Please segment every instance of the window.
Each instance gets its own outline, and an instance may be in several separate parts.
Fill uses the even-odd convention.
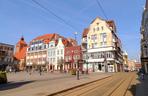
[[[30,48],[28,48],[28,51],[30,51]]]
[[[100,33],[100,40],[101,40],[100,44],[101,46],[105,46],[107,43],[107,34],[105,33]]]
[[[103,32],[104,28],[104,27],[102,26],[101,28]]]
[[[59,55],[59,50],[57,50],[57,55]]]
[[[95,35],[91,35],[91,40],[95,41],[97,38],[97,34],[93,34]]]
[[[44,45],[44,49],[46,49],[46,45]]]
[[[93,28],[93,32],[95,32],[95,28]]]
[[[53,54],[55,57],[55,51],[54,49]]]
[[[92,43],[92,48],[94,48],[94,43]]]
[[[97,27],[97,31],[99,31],[99,27]]]
[[[94,48],[98,47],[97,46],[97,43],[94,43]]]
[[[63,49],[61,49],[61,54],[63,54]]]

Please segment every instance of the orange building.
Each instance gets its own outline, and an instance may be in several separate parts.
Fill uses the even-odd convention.
[[[14,57],[15,59],[15,63],[19,65],[17,66],[19,69],[20,70],[24,70],[26,63],[25,65],[26,57],[27,45],[24,39],[24,37],[21,37],[21,38],[16,45]]]

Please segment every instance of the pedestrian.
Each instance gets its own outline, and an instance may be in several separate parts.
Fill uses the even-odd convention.
[[[41,76],[42,71],[41,66],[39,68],[39,73]]]
[[[144,72],[143,68],[141,68],[138,73],[139,74],[139,78],[142,80],[144,80]]]
[[[14,69],[16,75],[17,70],[18,69]]]

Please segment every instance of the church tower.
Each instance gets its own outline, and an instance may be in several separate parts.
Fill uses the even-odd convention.
[[[16,49],[15,53],[19,53],[24,47],[27,47],[27,45],[25,41],[23,36],[22,36],[16,45]]]

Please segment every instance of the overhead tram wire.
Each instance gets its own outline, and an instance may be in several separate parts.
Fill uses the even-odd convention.
[[[100,4],[99,0],[96,0],[98,6],[101,10],[105,18],[108,20],[108,18],[102,6],[101,7],[101,2]]]
[[[72,28],[74,30],[78,30],[73,26],[69,24],[69,23],[59,16],[57,15],[52,11],[41,4],[35,0],[32,0],[34,3],[43,9],[57,18],[68,26]]]

